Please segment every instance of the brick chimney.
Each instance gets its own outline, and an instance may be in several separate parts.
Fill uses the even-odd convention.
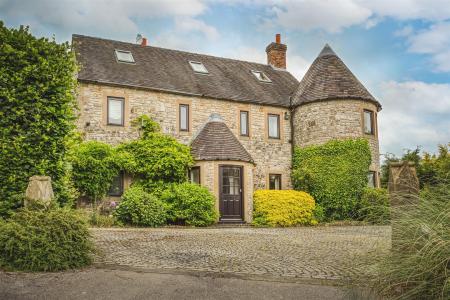
[[[147,38],[143,37],[141,42],[141,46],[147,46]]]
[[[287,47],[286,45],[281,43],[281,36],[280,34],[276,34],[276,41],[271,43],[266,47],[267,59],[267,63],[277,68],[286,69],[286,55]]]

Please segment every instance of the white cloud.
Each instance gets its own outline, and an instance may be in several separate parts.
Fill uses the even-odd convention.
[[[181,33],[185,32],[198,31],[204,34],[208,39],[213,41],[219,39],[219,34],[215,27],[209,25],[202,21],[191,18],[177,18],[175,23],[176,27],[176,30],[180,31]]]
[[[423,146],[424,150],[433,151],[439,143],[444,144],[450,142],[450,84],[430,84],[418,81],[397,82],[392,81],[382,83],[380,88],[381,92],[380,98],[383,108],[379,115],[379,121],[381,149],[383,153],[387,152],[401,154],[404,149],[413,149],[417,146]]]

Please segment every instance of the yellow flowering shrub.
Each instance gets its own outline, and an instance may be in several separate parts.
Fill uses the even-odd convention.
[[[314,216],[314,212],[316,207],[314,198],[306,192],[291,190],[257,190],[254,194],[253,199],[254,205],[253,222],[255,225],[278,226],[311,225],[315,225],[318,223]]]

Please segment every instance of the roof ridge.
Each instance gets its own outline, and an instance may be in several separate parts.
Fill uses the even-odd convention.
[[[217,56],[209,54],[205,54],[196,52],[192,52],[181,50],[161,47],[159,46],[148,45],[144,47],[148,47],[160,49],[176,52],[187,54],[191,54],[204,56],[217,59],[228,60],[238,62],[242,62],[247,63],[254,64],[266,67],[272,67],[275,71],[282,72],[286,72],[291,73],[286,69],[282,69],[276,68],[269,64],[265,64],[251,61],[237,59],[225,57]],[[72,34],[72,39],[75,35],[77,37],[81,37],[108,41],[115,42],[132,45],[132,46],[137,47],[142,47],[141,45],[130,42],[126,42],[117,40],[110,39],[98,37],[79,34]]]

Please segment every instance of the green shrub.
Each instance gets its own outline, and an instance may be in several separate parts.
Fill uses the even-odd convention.
[[[388,224],[389,222],[390,215],[388,194],[386,189],[378,188],[368,188],[368,187],[364,189],[359,206],[359,210],[358,212],[360,220],[363,220],[373,224]]]
[[[186,171],[194,163],[188,146],[182,144],[172,137],[159,133],[148,133],[145,139],[137,140],[122,144],[118,146],[119,157],[122,159],[121,164],[124,170],[139,177],[143,180],[153,182],[182,182],[187,180]]]
[[[207,188],[195,184],[187,183],[182,183],[180,184],[174,184],[161,193],[161,200],[165,201],[168,205],[170,218],[175,224],[183,224],[197,226],[206,226],[216,222],[217,214],[215,207],[215,197],[209,192]]]
[[[74,184],[76,188],[82,196],[86,196],[92,200],[96,201],[106,195],[110,187],[114,177],[118,175],[119,171],[119,167],[117,161],[115,151],[110,145],[96,141],[90,141],[86,142],[83,142],[73,149],[70,158],[72,165],[72,175]]]
[[[431,187],[422,192],[416,204],[412,204],[392,207],[392,230],[393,234],[392,249],[389,255],[383,254],[376,263],[368,268],[376,270],[376,276],[372,278],[372,284],[376,291],[386,298],[401,299],[450,299],[450,278],[449,274],[450,260],[450,184],[446,183]],[[406,195],[394,195],[401,201],[411,201]]]
[[[146,115],[141,115],[132,121],[132,126],[138,129],[141,138],[143,139],[147,139],[152,137],[151,134],[156,132],[160,132],[160,127],[159,123],[158,123],[148,116]]]
[[[90,235],[86,224],[83,218],[78,213],[71,210],[58,208],[50,210],[35,210],[23,209],[14,214],[6,221],[0,222],[0,265],[8,269],[30,271],[54,271],[82,267],[90,264],[92,259],[93,246],[90,240]]]
[[[314,217],[315,203],[313,198],[309,194],[300,191],[286,190],[256,190],[253,197],[254,205],[253,223],[257,225],[280,226],[309,225],[315,225],[317,222]]]
[[[114,215],[121,221],[125,223],[141,226],[147,226],[156,227],[165,224],[167,220],[167,216],[166,205],[154,195],[151,194],[145,191],[143,187],[139,185],[132,185],[124,194],[116,210],[114,211]]]
[[[34,175],[50,175],[54,184],[55,198],[65,201],[59,194],[64,187],[61,181],[65,174],[65,154],[67,150],[67,139],[70,132],[74,129],[75,111],[76,104],[74,91],[76,87],[76,63],[68,43],[60,44],[44,38],[36,38],[29,31],[28,27],[20,27],[20,29],[7,29],[0,20],[0,159],[0,215],[6,215],[13,209],[18,207],[12,196],[25,192],[29,178]]]
[[[327,219],[343,219],[355,217],[358,203],[365,187],[367,186],[367,175],[371,159],[370,149],[367,140],[363,139],[333,140],[321,145],[295,149],[293,160],[293,168],[292,179],[296,190],[303,190],[309,193],[313,196],[317,203],[323,207]]]

